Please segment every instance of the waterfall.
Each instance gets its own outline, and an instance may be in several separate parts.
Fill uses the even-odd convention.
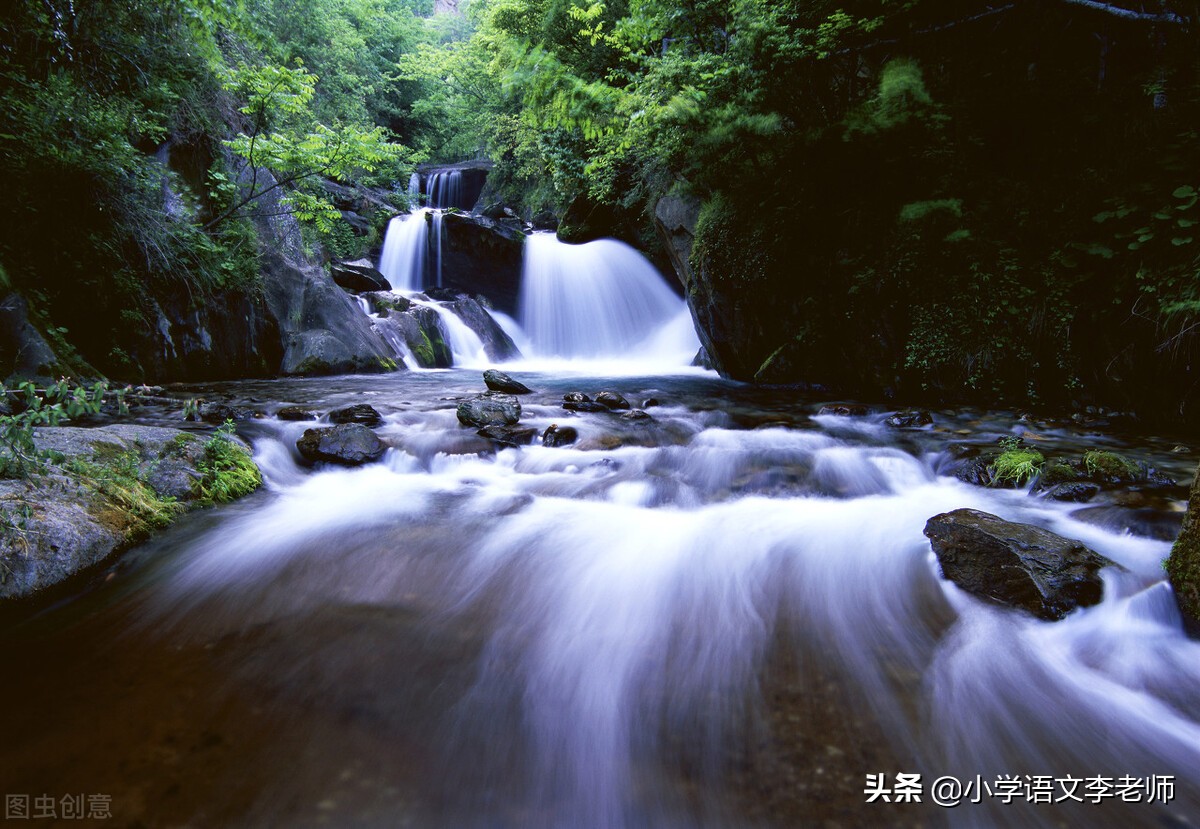
[[[426,250],[428,243],[428,223],[425,216],[430,212],[427,208],[417,208],[408,214],[395,217],[389,222],[378,267],[396,290],[415,291],[423,288]]]
[[[462,205],[463,193],[461,171],[437,171],[429,174],[427,178],[427,192],[429,206],[437,208],[450,208],[469,209],[469,205]]]
[[[534,234],[526,242],[520,298],[520,322],[535,356],[567,358],[624,358],[632,355],[665,363],[686,364],[700,347],[684,301],[672,292],[654,266],[632,247],[610,238],[579,245],[560,243],[553,234]]]
[[[421,192],[421,179],[419,174],[415,172],[410,176],[407,191],[410,204],[415,207],[419,204]]]

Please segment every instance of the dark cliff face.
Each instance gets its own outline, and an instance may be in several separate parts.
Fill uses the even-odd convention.
[[[498,310],[514,316],[518,309],[524,240],[524,233],[502,222],[480,216],[457,213],[446,213],[443,220],[442,261],[442,283],[444,287],[459,292],[487,297]],[[427,267],[433,268],[433,257],[426,257]]]

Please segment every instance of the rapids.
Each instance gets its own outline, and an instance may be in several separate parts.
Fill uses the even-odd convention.
[[[1200,808],[1200,646],[1184,635],[1160,567],[1169,543],[1104,530],[1070,515],[1079,506],[969,486],[943,474],[954,442],[990,445],[1001,435],[1033,428],[1050,448],[1110,445],[1186,479],[1190,464],[1161,439],[1090,435],[973,411],[935,413],[935,427],[895,431],[882,425],[884,412],[858,418],[816,417],[818,402],[789,391],[757,390],[694,373],[616,377],[524,372],[523,425],[571,424],[581,432],[577,445],[497,450],[455,421],[455,401],[483,389],[476,371],[221,384],[202,390],[211,398],[328,408],[365,401],[385,415],[378,433],[392,447],[381,463],[357,469],[304,468],[293,445],[308,424],[266,419],[243,424],[267,481],[264,491],[240,503],[188,518],[90,582],[78,584],[4,627],[0,776],[8,793],[106,793],[121,825],[514,827],[1075,826],[1188,826]],[[942,581],[922,528],[930,515],[960,507],[978,508],[1077,538],[1130,570],[1109,575],[1104,603],[1049,624],[986,604]],[[983,801],[946,809],[930,802],[929,784],[943,775],[972,780],[1174,775],[1175,798],[1167,805],[1108,798],[1097,804]],[[657,397],[650,423],[561,410],[564,391],[616,389],[636,404]],[[922,803],[865,802],[866,774],[923,774]]]

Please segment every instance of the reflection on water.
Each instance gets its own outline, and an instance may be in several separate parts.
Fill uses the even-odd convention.
[[[473,372],[221,385],[205,395],[328,407],[369,401],[387,418],[379,433],[392,448],[381,464],[355,470],[302,468],[291,447],[306,425],[265,419],[246,425],[269,487],[243,503],[195,517],[130,555],[103,586],[7,628],[0,645],[9,678],[1,686],[5,733],[0,775],[9,793],[111,793],[115,825],[452,827],[1019,826],[1187,826],[1200,807],[1200,647],[1183,636],[1159,565],[1170,544],[1112,532],[1071,518],[1072,505],[971,487],[942,474],[952,442],[990,444],[999,434],[1034,429],[1047,446],[1084,445],[1067,430],[969,413],[939,414],[934,428],[899,432],[882,426],[882,418],[812,418],[815,407],[786,392],[764,392],[697,377],[568,379],[521,375],[538,392],[524,399],[523,423],[539,428],[568,421],[581,432],[576,447],[495,450],[455,421],[455,399],[481,386]],[[1076,537],[1130,570],[1109,576],[1105,602],[1051,625],[988,606],[941,581],[922,529],[930,515],[961,507],[981,509]],[[990,797],[949,810],[930,803],[865,803],[866,774],[902,772],[974,780],[1175,775],[1173,803],[1033,804]],[[563,391],[604,389],[661,401],[650,423],[563,412]],[[1140,456],[1183,477],[1169,444],[1142,438]]]

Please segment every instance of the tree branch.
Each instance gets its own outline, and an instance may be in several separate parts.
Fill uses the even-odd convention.
[[[1096,0],[1061,0],[1061,2],[1085,7],[1124,19],[1142,22],[1161,23],[1167,23],[1175,25],[1188,25],[1190,20],[1172,12],[1164,11],[1160,13],[1152,13],[1136,11]]]

